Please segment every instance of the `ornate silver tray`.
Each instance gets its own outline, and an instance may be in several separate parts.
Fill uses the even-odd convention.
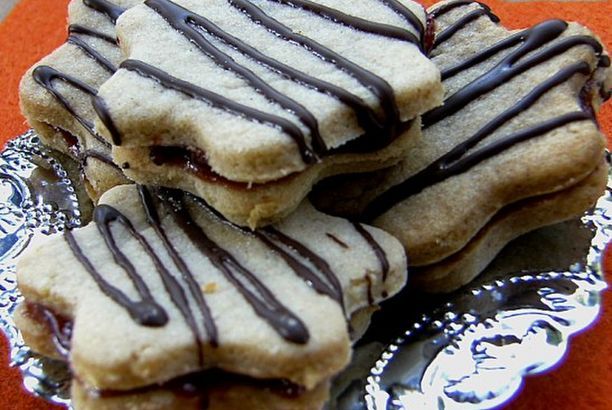
[[[477,280],[453,294],[437,297],[416,295],[408,289],[384,305],[374,317],[372,327],[356,346],[353,363],[334,383],[328,409],[487,409],[505,403],[517,392],[524,376],[545,371],[559,362],[568,348],[570,336],[589,326],[596,318],[600,309],[600,294],[606,287],[601,270],[601,259],[604,248],[611,238],[612,179],[608,179],[608,189],[595,206],[580,219],[540,230],[520,238],[508,246]],[[12,320],[12,313],[21,299],[16,286],[14,262],[35,231],[49,234],[87,222],[91,211],[91,205],[80,183],[78,164],[42,146],[32,131],[8,143],[0,158],[0,327],[8,337],[13,365],[21,369],[26,389],[50,401],[69,406],[69,374],[64,365],[35,355],[24,343]]]

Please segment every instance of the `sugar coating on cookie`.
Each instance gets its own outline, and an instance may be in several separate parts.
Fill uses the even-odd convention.
[[[351,347],[347,323],[348,318],[399,291],[406,279],[406,258],[402,247],[395,239],[380,230],[322,214],[306,202],[291,216],[275,226],[254,232],[231,224],[194,197],[174,191],[166,192],[163,201],[152,190],[141,186],[127,185],[111,189],[101,199],[90,225],[58,236],[37,238],[17,263],[19,287],[28,302],[41,305],[58,315],[73,320],[70,354],[71,369],[82,383],[97,389],[126,390],[167,381],[179,376],[212,367],[257,378],[285,379],[309,389],[340,371],[349,362]]]
[[[128,182],[118,167],[112,160],[110,146],[94,129],[94,119],[96,115],[91,100],[97,93],[98,89],[115,71],[121,60],[121,53],[117,45],[114,21],[118,11],[142,2],[138,0],[115,0],[111,1],[89,0],[74,0],[69,4],[68,35],[67,42],[37,63],[26,72],[20,84],[20,104],[22,112],[45,144],[70,156],[79,162],[88,194],[95,200],[110,187]]]
[[[609,89],[609,59],[598,40],[583,26],[558,20],[547,20],[525,30],[509,31],[499,24],[499,19],[484,5],[467,1],[451,1],[437,4],[430,11],[435,21],[436,36],[429,55],[441,71],[446,94],[444,104],[423,115],[423,136],[401,163],[385,171],[363,178],[356,177],[340,186],[331,184],[331,188],[320,191],[316,203],[336,213],[358,215],[395,235],[405,246],[415,266],[429,266],[461,251],[500,210],[517,201],[564,190],[581,182],[595,171],[604,156],[604,139],[595,122],[594,112]],[[553,211],[549,220],[553,223],[559,220]]]
[[[442,92],[437,69],[421,52],[425,23],[424,9],[410,1],[275,1],[209,0],[205,2],[151,0],[124,13],[118,20],[118,34],[127,59],[112,79],[101,88],[97,106],[100,117],[95,126],[115,147],[116,154],[127,161],[133,154],[138,169],[143,161],[137,155],[159,163],[184,160],[205,162],[216,174],[231,181],[257,183],[273,181],[304,170],[341,148],[361,152],[384,147],[402,132],[402,124],[440,103]],[[158,156],[151,149],[173,148]],[[359,148],[350,145],[360,139]]]

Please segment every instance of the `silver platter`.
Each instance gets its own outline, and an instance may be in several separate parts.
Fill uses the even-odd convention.
[[[525,376],[542,372],[558,364],[565,353],[571,336],[589,326],[599,315],[601,292],[607,287],[600,268],[603,251],[611,236],[612,181],[609,177],[608,189],[593,209],[579,219],[543,229],[520,238],[508,246],[476,281],[453,294],[435,297],[418,295],[409,289],[385,304],[374,317],[370,330],[356,346],[352,364],[334,383],[328,409],[488,409],[504,404],[516,393]],[[26,389],[52,402],[69,406],[69,374],[64,364],[37,356],[24,343],[12,320],[12,313],[22,298],[16,287],[14,260],[26,246],[34,232],[50,234],[87,222],[91,211],[91,204],[83,191],[78,164],[42,146],[36,134],[30,132],[8,143],[0,156],[0,327],[8,337],[13,365],[21,369]]]

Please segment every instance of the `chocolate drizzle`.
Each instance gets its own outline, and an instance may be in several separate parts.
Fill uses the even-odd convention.
[[[244,227],[239,226],[232,223],[223,217],[220,213],[198,198],[194,198],[198,204],[214,216],[221,222],[230,226],[246,235],[253,235],[263,242],[269,249],[276,253],[284,260],[297,276],[301,278],[316,291],[320,294],[328,296],[340,304],[346,313],[343,299],[342,286],[337,276],[330,267],[328,262],[297,240],[272,227],[251,231]],[[297,259],[295,253],[311,264],[316,269],[312,269]]]
[[[339,69],[350,75],[376,95],[379,99],[385,116],[385,135],[390,136],[394,134],[400,122],[398,107],[396,103],[393,89],[384,79],[367,70],[314,40],[295,32],[285,25],[263,12],[260,8],[245,0],[228,0],[231,5],[245,13],[250,19],[266,28],[274,34],[287,41],[301,46],[322,60],[333,64]]]
[[[143,186],[138,186],[139,191],[144,208],[147,216],[147,220],[154,228],[159,237],[163,240],[165,246],[173,261],[179,270],[200,310],[204,321],[204,325],[208,335],[211,345],[218,346],[218,337],[217,330],[208,305],[196,280],[193,274],[183,259],[169,240],[161,224],[160,219],[155,206],[153,203],[153,199],[148,189]]]
[[[315,41],[297,33],[266,14],[252,3],[240,0],[230,0],[230,4],[244,13],[256,24],[261,25],[276,36],[300,46],[354,78],[379,98],[385,118],[379,119],[374,109],[366,104],[361,98],[338,86],[316,78],[286,64],[267,56],[245,42],[225,31],[211,21],[168,0],[147,0],[145,4],[164,18],[168,24],[181,33],[220,67],[231,71],[244,80],[271,102],[294,114],[308,128],[312,146],[308,145],[304,133],[292,121],[238,103],[213,92],[174,77],[160,69],[141,61],[127,60],[120,67],[156,81],[164,86],[208,103],[215,107],[255,121],[279,128],[295,142],[305,163],[312,164],[322,156],[331,153],[320,134],[316,117],[301,104],[276,90],[253,72],[216,47],[206,38],[206,34],[229,46],[281,76],[311,89],[333,96],[354,110],[359,124],[365,132],[365,136],[378,138],[365,138],[372,151],[389,144],[402,130],[399,112],[391,86],[383,79]],[[286,5],[300,8],[362,31],[418,43],[418,39],[411,33],[403,29],[350,16],[339,11],[310,1],[291,2],[283,0],[271,0]],[[96,98],[94,104],[99,117],[109,130],[116,145],[121,145],[121,134],[114,124],[109,109],[101,98]],[[390,8],[407,19],[423,37],[423,25],[410,10],[395,1],[384,1]]]
[[[163,326],[168,322],[168,317],[165,311],[154,301],[148,288],[140,276],[136,275],[132,275],[133,271],[127,271],[128,275],[135,287],[141,297],[140,301],[134,302],[122,291],[106,281],[95,268],[89,259],[83,252],[71,231],[67,229],[64,236],[74,255],[88,272],[97,284],[102,292],[118,304],[127,310],[131,317],[138,323],[144,326],[159,327]],[[95,215],[99,218],[104,218],[109,214],[113,214],[118,213],[113,208],[106,206],[97,207]]]
[[[173,208],[175,220],[179,226],[187,235],[192,242],[242,295],[260,317],[270,324],[280,335],[288,341],[298,344],[306,344],[310,338],[309,333],[303,322],[279,301],[276,297],[255,275],[236,260],[234,256],[214,242],[195,221],[182,198],[182,193],[177,191],[172,194],[175,202],[181,205],[177,208]]]
[[[380,0],[384,4],[393,10],[393,11],[402,16],[413,26],[418,33],[420,39],[422,43],[424,42],[425,28],[424,26],[417,16],[407,7],[398,0]]]
[[[386,253],[379,244],[365,227],[359,223],[354,222],[353,225],[358,233],[363,237],[374,252],[380,263],[381,267],[382,277],[384,283],[387,278],[390,268]]]
[[[35,81],[52,94],[59,103],[63,106],[65,110],[73,116],[93,137],[104,145],[110,148],[110,144],[101,137],[95,132],[93,124],[78,114],[68,101],[54,85],[54,81],[58,80],[66,83],[91,96],[97,95],[97,90],[84,82],[74,77],[59,71],[49,66],[42,65],[35,68],[32,74]]]
[[[103,14],[109,18],[115,24],[119,17],[126,10],[119,6],[118,6],[107,0],[83,0],[83,3],[87,6]]]
[[[85,165],[89,158],[93,158],[119,170],[119,168],[112,160],[108,154],[92,149],[88,149],[90,150],[85,150],[80,153],[79,157],[82,163]]]
[[[349,15],[333,8],[307,0],[266,0],[268,1],[301,9],[312,13],[332,21],[354,29],[369,33],[409,42],[417,45],[421,42],[414,34],[407,30],[391,25],[376,22]],[[406,7],[402,10],[408,10],[410,16],[415,16]],[[414,21],[409,19],[410,24],[414,24]],[[420,25],[420,20],[416,20]],[[414,27],[419,30],[418,26]],[[422,23],[420,27],[422,31]]]
[[[54,85],[54,81],[61,81],[93,97],[97,95],[98,90],[81,80],[66,73],[61,72],[52,67],[43,65],[35,68],[32,75],[36,82],[52,94],[55,99],[62,105],[67,112],[77,120],[86,130],[92,136],[109,150],[112,145],[95,132],[93,123],[78,114],[68,100]],[[67,42],[77,47],[90,57],[111,74],[116,71],[116,66],[102,54],[81,38],[81,36],[92,37],[104,41],[117,47],[117,40],[109,35],[79,24],[71,24],[68,30],[69,34]],[[114,23],[120,14],[126,11],[106,0],[82,0],[85,5],[106,15]],[[77,137],[75,145],[76,149],[75,153],[82,166],[86,165],[88,158],[95,158],[107,164],[117,168],[110,158],[110,152],[104,152],[93,150],[84,150]]]
[[[491,20],[496,23],[500,21],[499,17],[493,13],[489,6],[483,3],[477,1],[471,0],[454,0],[446,3],[439,7],[437,7],[429,13],[433,18],[438,18],[447,13],[457,8],[474,4],[478,4],[483,11],[488,15]]]
[[[97,63],[107,70],[112,75],[116,70],[116,66],[100,53],[87,43],[78,37],[77,34],[90,36],[104,40],[116,46],[116,41],[102,34],[84,27],[83,26],[71,25],[69,28],[69,36],[67,42],[78,47],[89,56],[94,59]]]
[[[218,335],[216,325],[201,288],[185,261],[168,237],[161,221],[155,199],[148,188],[139,185],[138,189],[146,220],[153,229],[181,275],[180,282],[163,263],[146,238],[136,230],[129,219],[113,207],[106,205],[99,205],[94,212],[94,221],[114,259],[115,263],[123,269],[140,296],[141,301],[131,301],[125,293],[105,280],[82,250],[71,231],[65,232],[65,238],[74,254],[97,284],[102,292],[124,308],[137,323],[146,326],[163,326],[168,322],[168,317],[163,308],[154,300],[145,281],[131,260],[115,242],[112,225],[118,224],[135,240],[139,243],[141,248],[153,263],[166,291],[177,308],[196,339],[201,366],[203,362],[203,348],[205,337],[201,332],[183,287],[187,287],[201,315],[208,340],[213,347],[218,346]],[[285,307],[267,287],[257,278],[255,274],[243,266],[228,252],[211,239],[194,220],[180,192],[165,190],[163,203],[173,220],[195,245],[240,293],[260,317],[266,321],[287,341],[298,344],[306,344],[309,339],[309,333],[302,321]]]
[[[193,97],[205,100],[216,107],[238,113],[259,122],[272,124],[280,128],[296,142],[305,163],[312,163],[316,161],[315,151],[323,152],[325,145],[319,133],[317,120],[306,108],[294,100],[277,91],[249,69],[239,64],[231,57],[220,50],[207,40],[196,27],[206,31],[221,39],[227,39],[240,46],[244,43],[234,37],[230,36],[209,20],[166,0],[148,0],[144,3],[158,13],[174,28],[180,32],[218,65],[237,74],[269,100],[276,103],[288,111],[295,113],[310,130],[313,140],[313,150],[307,146],[304,135],[298,127],[286,119],[248,107],[184,81],[174,79],[174,83],[181,81],[181,87],[170,87]],[[152,67],[141,63],[134,70],[147,77],[155,76],[163,85],[168,86],[170,76],[158,69],[151,70]],[[134,68],[133,63],[127,66],[123,63],[122,68]]]
[[[349,249],[349,247],[345,242],[340,239],[335,235],[331,233],[325,233],[327,234],[325,235],[342,248],[345,249]]]
[[[138,190],[147,220],[163,243],[165,248],[175,265],[181,273],[182,278],[187,285],[190,292],[197,304],[204,320],[204,325],[212,345],[216,347],[218,343],[217,336],[217,329],[205,299],[201,290],[192,273],[182,258],[168,238],[162,225],[152,196],[146,187],[139,185]],[[190,328],[196,340],[200,361],[200,365],[203,365],[203,352],[202,348],[204,339],[200,334],[195,318],[189,307],[189,303],[185,296],[181,286],[176,282],[176,287],[180,290],[176,299],[180,302],[177,304],[183,317]]]
[[[379,216],[403,200],[423,190],[452,176],[463,173],[485,160],[506,150],[519,143],[544,134],[557,128],[573,122],[592,119],[591,115],[581,106],[582,110],[561,115],[538,124],[512,133],[483,147],[470,152],[475,146],[502,126],[533,105],[547,92],[578,74],[586,76],[591,75],[592,69],[587,62],[582,61],[565,67],[536,86],[515,104],[491,120],[473,135],[421,171],[387,190],[372,201],[366,208],[362,215],[365,220],[371,220]],[[423,116],[424,127],[428,128],[456,113],[479,97],[495,89],[518,75],[563,53],[575,46],[586,45],[592,48],[598,57],[602,56],[602,46],[592,37],[581,35],[560,38],[567,28],[567,23],[560,20],[548,20],[509,37],[481,51],[453,67],[447,69],[442,72],[442,78],[446,79],[483,62],[502,51],[518,46],[507,54],[497,65],[450,96],[446,98],[444,105],[429,112]],[[452,8],[473,3],[465,1],[460,1],[435,10],[440,15]],[[460,19],[449,27],[456,32],[467,24],[466,20]],[[539,50],[543,46],[554,41],[547,49]]]
[[[286,261],[296,274],[312,286],[318,293],[326,295],[339,303],[345,311],[342,287],[338,279],[327,262],[303,244],[274,228],[269,227],[259,231],[255,231],[255,235],[273,250],[279,253],[282,258]],[[308,261],[315,267],[317,272],[314,270],[310,269],[300,262],[288,252],[283,252],[280,246],[274,244],[274,240],[285,248],[295,251],[303,258]],[[322,279],[317,275],[318,271],[322,275]]]
[[[172,76],[165,72],[155,67],[141,61],[135,60],[126,60],[121,64],[121,68],[136,72],[142,76],[156,80],[165,87],[182,93],[196,99],[207,102],[214,107],[226,110],[252,119],[258,122],[272,124],[281,128],[296,141],[304,158],[308,157],[310,152],[303,139],[300,129],[288,120],[278,116],[266,113],[239,103],[221,95],[195,85]],[[115,145],[121,145],[121,136],[117,129],[112,123],[108,109],[105,105],[103,99],[96,97],[94,105],[96,110],[111,133]]]
[[[432,46],[432,50],[442,43],[446,41],[459,31],[463,27],[471,22],[476,20],[482,16],[486,16],[490,17],[492,21],[496,23],[500,21],[498,17],[489,12],[488,9],[480,8],[467,14],[460,19],[454,24],[450,26],[436,36],[434,42]]]
[[[68,30],[70,35],[80,34],[100,39],[112,45],[118,46],[118,42],[116,38],[101,32],[79,24],[70,24]]]

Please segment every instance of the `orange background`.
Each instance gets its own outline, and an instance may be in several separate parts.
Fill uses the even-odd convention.
[[[594,327],[584,334],[576,337],[571,343],[571,349],[562,365],[547,375],[528,378],[523,387],[521,394],[507,407],[514,410],[523,409],[535,410],[540,409],[611,409],[612,374],[612,298],[607,291],[604,295],[603,313]],[[19,114],[17,89],[20,78],[26,69],[65,40],[66,10],[67,0],[22,0],[0,26],[0,122],[0,143],[22,133],[28,128],[23,117]],[[515,2],[496,0],[484,0],[502,20],[505,25],[511,28],[520,28],[554,17],[581,22],[594,30],[601,38],[607,49],[612,49],[612,1],[572,2],[535,1]],[[4,338],[0,336],[0,409],[38,409],[42,410],[58,408],[33,397],[23,390],[18,370],[9,368],[7,344]],[[608,103],[600,114],[601,127],[608,136],[612,136],[612,103]],[[606,259],[606,269],[609,273],[612,266],[612,256]],[[430,5],[434,1],[424,0],[425,5]]]

